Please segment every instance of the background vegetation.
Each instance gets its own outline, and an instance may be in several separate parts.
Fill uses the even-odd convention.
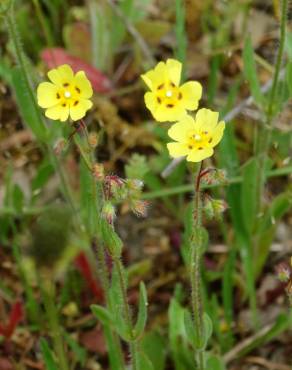
[[[289,2],[237,0],[222,1],[112,0],[1,0],[0,45],[0,246],[0,335],[0,369],[89,369],[120,369],[130,361],[126,341],[133,345],[134,339],[127,337],[120,308],[123,304],[118,281],[123,280],[128,289],[127,298],[131,306],[139,349],[139,370],[188,370],[194,368],[194,340],[188,326],[190,292],[187,271],[194,169],[184,161],[169,170],[170,157],[166,148],[168,124],[155,124],[143,101],[144,87],[140,75],[158,62],[174,56],[184,64],[184,78],[201,81],[204,92],[202,105],[218,111],[227,124],[223,139],[214,157],[205,161],[205,166],[226,170],[227,178],[224,184],[204,183],[205,198],[224,199],[229,207],[225,212],[210,220],[205,213],[203,223],[209,234],[202,266],[204,306],[208,319],[206,344],[208,369],[262,369],[287,370],[291,368],[291,309],[288,304],[292,294],[290,278],[291,234],[291,140],[292,38],[289,26]],[[36,85],[45,78],[46,70],[65,63],[86,72],[94,88],[94,107],[86,117],[89,138],[79,127],[46,120],[36,104]],[[87,163],[103,163],[106,175],[144,182],[144,191],[117,197],[116,233],[111,233],[99,218],[101,213],[93,198],[94,178],[87,169]],[[149,201],[147,217],[138,217],[145,212],[133,207],[133,201]],[[101,244],[112,246],[114,253],[107,252],[104,266],[100,256]],[[100,270],[112,271],[108,291],[101,277]],[[123,266],[112,268],[117,250],[122,253]],[[117,335],[122,338],[122,346],[116,346]]]

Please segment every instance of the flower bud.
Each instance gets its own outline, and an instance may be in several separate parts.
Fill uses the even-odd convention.
[[[141,191],[144,185],[143,181],[138,179],[127,179],[126,181],[127,187],[128,185],[129,190],[136,191]]]
[[[204,170],[201,179],[202,177],[202,182],[208,185],[222,185],[227,183],[227,178],[226,171],[221,169],[207,168],[209,169]]]
[[[115,208],[110,201],[106,201],[103,206],[102,211],[102,216],[109,224],[113,225],[116,215]]]
[[[105,177],[104,174],[104,166],[102,164],[96,163],[93,166],[92,170],[93,176],[97,179],[95,180],[102,181],[103,181]]]
[[[284,283],[287,283],[289,280],[291,276],[291,270],[289,266],[286,262],[283,262],[276,266],[276,270],[277,276],[280,281]]]
[[[146,217],[147,215],[148,208],[150,203],[144,200],[136,200],[132,202],[131,207],[134,214],[139,217]]]
[[[89,145],[93,148],[96,148],[98,144],[98,134],[96,132],[92,132],[90,133],[89,134],[88,141]]]
[[[215,219],[220,219],[221,215],[228,207],[227,203],[223,200],[219,199],[214,199],[208,196],[205,198],[204,207],[204,211],[208,219],[217,218]]]

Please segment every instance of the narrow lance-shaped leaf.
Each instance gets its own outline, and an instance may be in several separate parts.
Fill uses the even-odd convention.
[[[141,282],[140,285],[139,304],[139,308],[137,321],[134,330],[134,334],[136,338],[140,337],[142,335],[145,328],[146,323],[147,319],[147,308],[148,304],[147,299],[147,294],[145,286],[143,282]]]
[[[41,338],[40,342],[40,346],[43,359],[45,363],[46,369],[47,370],[58,370],[58,368],[55,362],[52,351],[50,349],[47,342],[44,338]]]

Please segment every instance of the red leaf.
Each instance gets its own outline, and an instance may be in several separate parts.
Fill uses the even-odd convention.
[[[96,92],[103,93],[111,91],[112,87],[111,82],[106,75],[91,65],[76,57],[69,54],[65,49],[61,48],[46,48],[41,53],[41,57],[47,66],[47,67],[51,69],[63,64],[67,64],[71,66],[71,67],[75,73],[83,69],[91,83],[93,88]]]
[[[92,272],[91,267],[86,256],[84,252],[81,252],[75,259],[75,263],[92,292],[99,301],[103,301],[103,292],[101,288],[97,282]]]
[[[20,301],[16,301],[12,307],[9,317],[9,321],[7,325],[0,325],[0,334],[2,334],[7,339],[9,339],[12,335],[19,322],[22,320],[23,316],[23,311],[22,304]]]

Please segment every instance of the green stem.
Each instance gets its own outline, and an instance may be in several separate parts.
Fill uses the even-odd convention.
[[[54,351],[57,356],[60,370],[69,370],[69,366],[67,360],[64,343],[61,330],[61,326],[59,324],[58,312],[55,300],[55,288],[54,283],[50,282],[51,277],[47,276],[42,276],[40,285],[42,290],[43,299],[48,321],[50,327],[52,342],[53,340]]]
[[[202,166],[202,161],[196,173],[195,180],[194,204],[193,215],[194,219],[193,224],[193,233],[190,245],[191,250],[190,271],[191,293],[192,307],[194,322],[196,337],[199,343],[202,339],[204,334],[203,319],[203,310],[201,290],[201,243],[202,245],[201,228],[202,219],[201,210],[201,202],[200,185]],[[204,354],[203,350],[199,349],[196,354],[198,365],[198,370],[204,370]]]
[[[124,317],[125,319],[128,330],[128,335],[129,335],[131,339],[129,345],[130,355],[132,360],[132,364],[133,370],[138,370],[138,360],[137,356],[138,352],[137,345],[137,341],[134,337],[133,332],[133,326],[130,308],[128,301],[127,294],[127,287],[126,283],[122,269],[123,269],[122,263],[120,259],[114,256],[113,257],[113,261],[118,273],[121,291],[122,292]]]
[[[103,241],[99,229],[101,210],[104,199],[102,184],[101,183],[97,183],[92,175],[92,170],[94,163],[94,158],[93,151],[88,142],[89,134],[85,123],[81,121],[87,144],[87,148],[85,149],[79,139],[74,135],[75,144],[76,144],[89,172],[90,172],[92,180],[91,184],[92,188],[92,197],[94,201],[98,218],[98,222],[94,226],[93,235],[91,236],[95,239],[95,251],[97,258],[99,270],[98,270],[103,289],[105,296],[106,305],[110,310],[110,299],[109,295],[110,289],[110,281],[106,261],[104,242]],[[110,329],[105,331],[107,340],[113,340],[115,346],[116,354],[109,353],[109,357],[113,356],[117,359],[117,361],[112,357],[112,364],[119,363],[123,368],[123,356],[120,341],[115,331]]]
[[[261,132],[259,136],[259,142],[257,148],[256,154],[258,158],[258,178],[257,185],[258,183],[257,192],[257,211],[261,213],[262,203],[262,196],[263,194],[266,176],[266,167],[267,157],[271,139],[271,134],[273,127],[273,119],[275,115],[274,107],[278,89],[279,77],[283,56],[286,36],[286,29],[288,6],[288,0],[282,0],[281,16],[280,31],[280,43],[276,60],[275,69],[272,86],[270,94],[267,108],[265,125],[262,128]]]

